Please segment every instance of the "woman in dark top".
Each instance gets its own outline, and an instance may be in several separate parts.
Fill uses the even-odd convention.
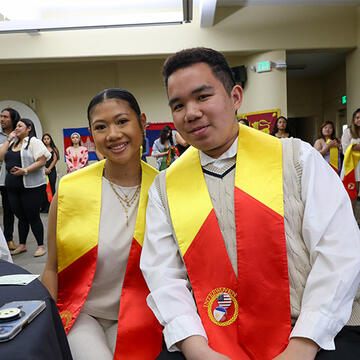
[[[279,116],[281,117],[278,117],[275,123],[273,130],[271,134],[272,135],[278,138],[287,138],[291,137],[290,131],[287,120],[284,116]]]
[[[52,194],[54,196],[56,189],[56,185],[57,173],[55,165],[59,159],[59,152],[50,134],[47,133],[43,135],[42,140],[47,149],[51,154],[51,158],[46,162],[45,167],[45,173],[48,177]],[[41,208],[41,212],[47,213],[49,209],[50,204],[48,200],[47,194],[45,191],[44,196],[44,200]]]
[[[12,256],[26,251],[26,242],[30,227],[38,244],[38,248],[34,254],[35,257],[44,255],[46,251],[43,244],[44,233],[43,226],[40,216],[40,208],[43,197],[43,193],[46,186],[46,180],[44,168],[47,160],[52,157],[41,140],[37,139],[33,122],[28,119],[20,119],[17,124],[15,130],[9,134],[8,138],[0,148],[0,161],[5,160],[6,168],[7,172],[5,180],[5,185],[8,192],[9,202],[12,209],[18,220],[19,240],[20,244],[15,250],[11,251]]]

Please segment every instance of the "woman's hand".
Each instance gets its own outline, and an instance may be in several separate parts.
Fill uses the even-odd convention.
[[[52,171],[47,168],[45,168],[45,173],[46,175],[50,174],[50,172]]]
[[[7,138],[10,143],[15,137],[16,137],[15,132],[16,131],[12,131],[8,136],[8,138]]]
[[[329,148],[335,147],[339,148],[340,144],[336,139],[334,139],[330,141],[327,145]]]
[[[25,173],[24,169],[20,167],[14,166],[10,171],[10,173],[16,176],[23,176]]]
[[[352,150],[355,151],[360,151],[360,144],[355,144],[357,145],[353,145]]]

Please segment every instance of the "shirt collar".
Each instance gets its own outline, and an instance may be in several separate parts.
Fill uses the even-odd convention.
[[[238,138],[238,136],[228,150],[223,153],[219,158],[213,158],[205,154],[204,152],[200,151],[199,152],[201,166],[203,167],[207,165],[212,164],[216,166],[221,168],[221,166],[223,162],[223,160],[228,160],[226,159],[232,158],[237,154]]]

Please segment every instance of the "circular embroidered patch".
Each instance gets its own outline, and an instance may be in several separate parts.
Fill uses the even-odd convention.
[[[219,326],[227,326],[233,323],[236,319],[238,315],[238,304],[236,298],[236,294],[232,289],[220,287],[213,290],[209,293],[203,305],[207,308],[208,315],[211,321],[215,324]]]
[[[72,314],[69,310],[65,310],[60,313],[60,316],[63,323],[64,329],[66,330],[70,323],[72,319]]]
[[[354,190],[355,188],[355,184],[353,183],[349,183],[347,186],[349,190]]]

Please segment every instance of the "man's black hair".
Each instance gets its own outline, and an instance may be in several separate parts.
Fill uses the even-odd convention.
[[[232,71],[225,58],[224,55],[217,51],[209,48],[197,47],[198,48],[193,48],[182,50],[169,57],[164,63],[162,72],[167,89],[168,86],[168,79],[175,71],[200,63],[204,63],[208,65],[214,75],[223,85],[227,93],[230,94],[232,89],[236,84],[233,75]]]

